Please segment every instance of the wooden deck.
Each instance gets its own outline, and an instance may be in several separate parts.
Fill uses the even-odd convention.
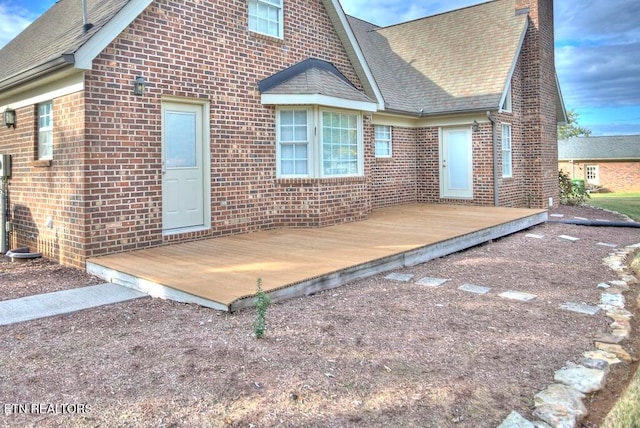
[[[278,229],[172,245],[88,259],[87,271],[106,280],[146,292],[153,296],[197,304],[221,310],[232,311],[252,305],[258,277],[262,279],[264,289],[275,300],[311,294],[321,290],[337,287],[349,281],[404,266],[414,265],[504,236],[546,221],[548,213],[544,210],[436,205],[404,205],[374,211],[368,220],[323,228],[305,229]]]

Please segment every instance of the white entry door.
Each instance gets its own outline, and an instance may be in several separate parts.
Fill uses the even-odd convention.
[[[204,192],[203,106],[195,104],[185,104],[165,102],[162,107],[163,137],[163,162],[162,167],[163,179],[162,183],[163,201],[163,231],[168,232],[177,231],[205,226]]]
[[[472,146],[471,130],[468,128],[444,128],[442,132],[440,152],[440,166],[441,198],[473,198],[473,169]]]

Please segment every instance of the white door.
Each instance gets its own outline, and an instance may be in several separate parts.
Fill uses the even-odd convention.
[[[473,198],[473,174],[471,130],[468,128],[447,128],[442,130],[442,134],[440,152],[440,158],[441,168],[440,172],[441,186],[441,198]]]
[[[203,106],[195,104],[183,104],[164,102],[162,108],[163,134],[163,163],[162,167],[163,177],[162,185],[163,203],[163,228],[165,232],[178,231],[182,229],[201,227],[205,226],[204,191],[203,132]]]

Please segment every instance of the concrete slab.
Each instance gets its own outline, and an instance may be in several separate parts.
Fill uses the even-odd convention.
[[[409,282],[414,276],[413,274],[404,274],[394,272],[384,277],[387,279],[395,281],[405,282]]]
[[[415,284],[424,286],[433,287],[439,287],[446,283],[448,279],[429,277],[424,277],[415,282]]]
[[[0,301],[0,326],[52,316],[70,313],[84,309],[122,302],[147,296],[147,294],[122,286],[110,283],[96,285],[26,297],[4,301]]]
[[[482,295],[486,294],[492,289],[488,287],[487,287],[470,284],[464,284],[457,288],[463,291],[464,291]]]
[[[557,238],[564,240],[572,242],[575,242],[579,240],[579,238],[574,237],[567,235],[561,235]]]
[[[519,301],[526,302],[534,300],[537,296],[533,294],[521,292],[513,291],[509,291],[498,294],[500,295],[498,296],[506,299],[515,300]]]
[[[598,313],[601,309],[600,307],[570,302],[568,302],[561,305],[560,304],[560,308],[566,310],[583,314],[594,315]]]

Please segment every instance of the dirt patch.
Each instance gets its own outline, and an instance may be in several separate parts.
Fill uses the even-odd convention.
[[[640,230],[547,223],[484,245],[396,272],[415,275],[412,282],[397,282],[380,275],[325,292],[272,305],[267,316],[268,327],[264,340],[252,338],[253,309],[229,315],[205,308],[148,298],[10,326],[1,327],[0,376],[4,413],[0,415],[1,426],[352,426],[495,427],[514,409],[530,419],[534,394],[553,382],[553,374],[568,361],[578,362],[583,351],[593,349],[593,336],[609,330],[610,320],[601,313],[591,317],[558,309],[565,302],[598,304],[598,283],[618,278],[601,260],[614,250],[597,243],[612,243],[621,247],[640,242]],[[46,262],[0,263],[0,291],[2,299],[77,286],[80,279],[92,283],[96,278]],[[592,414],[584,426],[595,427],[632,375],[635,365],[624,363],[614,367],[605,390],[590,397],[587,404]],[[584,207],[563,207],[557,210],[567,216],[619,220],[616,215]],[[58,413],[16,414],[11,410],[22,404],[58,405]],[[527,303],[503,299],[497,294],[511,290],[535,294],[537,299]],[[413,282],[426,276],[449,280],[440,288],[420,286]],[[463,283],[492,287],[486,296],[457,290]],[[640,345],[636,335],[623,346],[633,354],[640,355]],[[581,239],[573,243],[556,238],[567,234]],[[628,302],[636,302],[637,291],[627,294]],[[543,235],[542,240],[525,236],[529,233]]]

